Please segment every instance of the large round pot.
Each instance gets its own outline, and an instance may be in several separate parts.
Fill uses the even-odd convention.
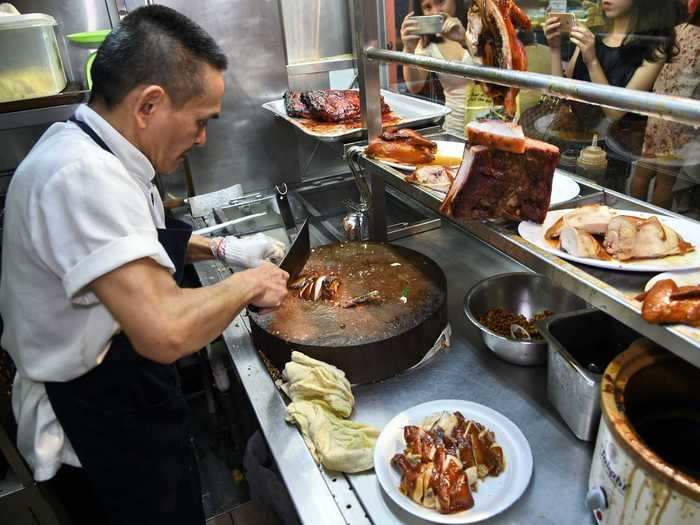
[[[275,367],[282,369],[291,358],[291,352],[295,350],[340,368],[352,383],[367,383],[391,377],[419,363],[434,345],[447,325],[447,283],[442,269],[425,255],[401,246],[384,243],[362,242],[346,242],[314,248],[301,274],[336,275],[342,283],[337,300],[313,301],[300,299],[298,291],[291,290],[279,308],[268,312],[250,314],[252,337],[256,348],[263,352]],[[364,304],[345,309],[338,304],[376,290],[383,299],[377,304]]]
[[[636,342],[607,366],[601,386],[602,415],[589,480],[587,503],[598,523],[619,525],[651,523],[659,525],[700,524],[700,370],[671,354],[647,342]]]

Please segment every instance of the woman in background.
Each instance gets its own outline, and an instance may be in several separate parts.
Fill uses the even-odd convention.
[[[654,166],[655,160],[681,162],[687,166],[700,164],[700,131],[690,126],[655,118],[649,118],[642,153],[644,159],[637,166],[630,185],[630,192],[633,197],[646,200],[650,182],[655,177],[654,191],[650,201],[655,205],[671,209],[673,202],[672,190],[677,177],[673,169],[657,170]],[[678,51],[670,63],[665,64],[653,87],[655,93],[700,99],[700,13],[697,0],[689,3],[690,18],[687,23],[676,26],[676,47]]]
[[[465,48],[466,40],[466,20],[468,3],[463,0],[416,0],[417,4],[414,11],[408,13],[401,26],[401,37],[404,52],[425,56],[468,63],[473,63],[471,57]],[[445,105],[453,111],[446,117],[444,126],[447,131],[460,136],[464,136],[465,98],[468,88],[474,83],[462,77],[438,73],[438,78],[443,87],[445,98]],[[415,33],[417,28],[415,21],[410,20],[412,16],[426,16],[428,15],[441,15],[444,19],[442,30],[438,35],[421,36]],[[407,88],[412,93],[417,94],[423,89],[429,77],[429,72],[410,66],[403,66],[403,73]]]
[[[654,0],[602,0],[601,6],[607,23],[604,34],[596,35],[583,25],[577,25],[571,29],[570,40],[576,45],[576,49],[565,70],[562,65],[561,46],[561,23],[558,18],[550,15],[545,22],[544,31],[551,52],[551,73],[556,76],[564,76],[574,79],[645,91],[651,89],[664,63],[671,55],[673,44],[673,28],[677,22],[677,10],[665,2]],[[626,112],[603,107],[604,114],[612,121],[620,119]]]

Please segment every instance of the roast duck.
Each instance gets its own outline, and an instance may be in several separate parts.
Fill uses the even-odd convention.
[[[635,298],[643,302],[642,316],[646,321],[655,324],[684,324],[695,327],[700,327],[700,286],[678,286],[672,279],[665,279],[659,281],[648,291]]]
[[[387,160],[399,163],[416,165],[421,164],[428,164],[434,160],[437,149],[437,144],[411,129],[387,129],[367,147],[366,154],[371,158],[383,160]]]
[[[285,108],[288,116],[292,117],[310,119],[322,122],[333,123],[344,123],[358,121],[361,117],[360,95],[358,90],[342,90],[322,89],[307,91],[288,91],[284,93]],[[381,108],[383,117],[390,114],[390,108],[381,96]]]
[[[604,205],[591,205],[581,207],[564,215],[545,231],[546,241],[554,242],[558,240],[560,249],[574,256],[604,260],[613,259],[623,261],[657,258],[688,253],[694,250],[694,246],[687,242],[675,231],[661,222],[656,216],[641,218],[622,214]]]
[[[467,40],[467,46],[472,56],[481,58],[483,65],[507,69],[523,71],[527,71],[527,55],[523,45],[517,37],[516,27],[528,32],[532,29],[531,22],[525,13],[517,6],[513,0],[474,0],[468,13]],[[505,113],[510,116],[514,116],[517,108],[516,99],[519,89],[487,84],[483,84],[484,92],[498,104],[503,104]]]
[[[404,426],[405,450],[392,458],[391,463],[401,474],[400,492],[422,506],[436,510],[444,515],[471,509],[475,505],[472,492],[478,489],[478,481],[490,476],[498,476],[505,468],[505,461],[502,449],[495,441],[494,434],[478,422],[466,419],[460,412],[438,416],[428,420],[421,426]]]
[[[476,220],[498,218],[520,221],[527,220],[543,224],[549,207],[554,172],[559,160],[559,150],[556,146],[525,137],[520,126],[512,123],[497,121],[471,122],[467,127],[468,145],[465,149],[463,159],[453,183],[439,210],[447,216],[455,219]]]

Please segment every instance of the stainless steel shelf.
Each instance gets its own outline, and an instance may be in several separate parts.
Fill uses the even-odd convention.
[[[614,317],[635,330],[694,365],[700,368],[700,335],[686,327],[667,327],[649,324],[641,318],[640,304],[632,298],[642,292],[645,284],[653,274],[624,272],[600,269],[572,263],[553,255],[526,241],[517,234],[517,224],[504,221],[456,221],[445,218],[463,230],[537,272],[546,275],[558,284]],[[404,181],[404,174],[393,168],[363,156],[362,160],[368,173],[379,177],[387,184],[438,213],[441,201],[431,193],[417,186]],[[680,216],[631,198],[619,193],[605,189],[579,177],[571,176],[591,194],[572,203],[577,204],[600,202],[619,209],[642,211],[674,217]],[[565,207],[571,207],[571,201]]]

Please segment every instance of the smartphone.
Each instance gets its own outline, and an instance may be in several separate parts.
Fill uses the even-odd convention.
[[[416,22],[417,29],[415,34],[422,35],[433,35],[441,32],[443,25],[443,17],[440,15],[428,15],[424,16],[412,16],[411,20]]]
[[[574,13],[550,12],[549,16],[558,18],[561,24],[560,29],[561,34],[569,34],[572,28],[576,26],[576,17]]]

